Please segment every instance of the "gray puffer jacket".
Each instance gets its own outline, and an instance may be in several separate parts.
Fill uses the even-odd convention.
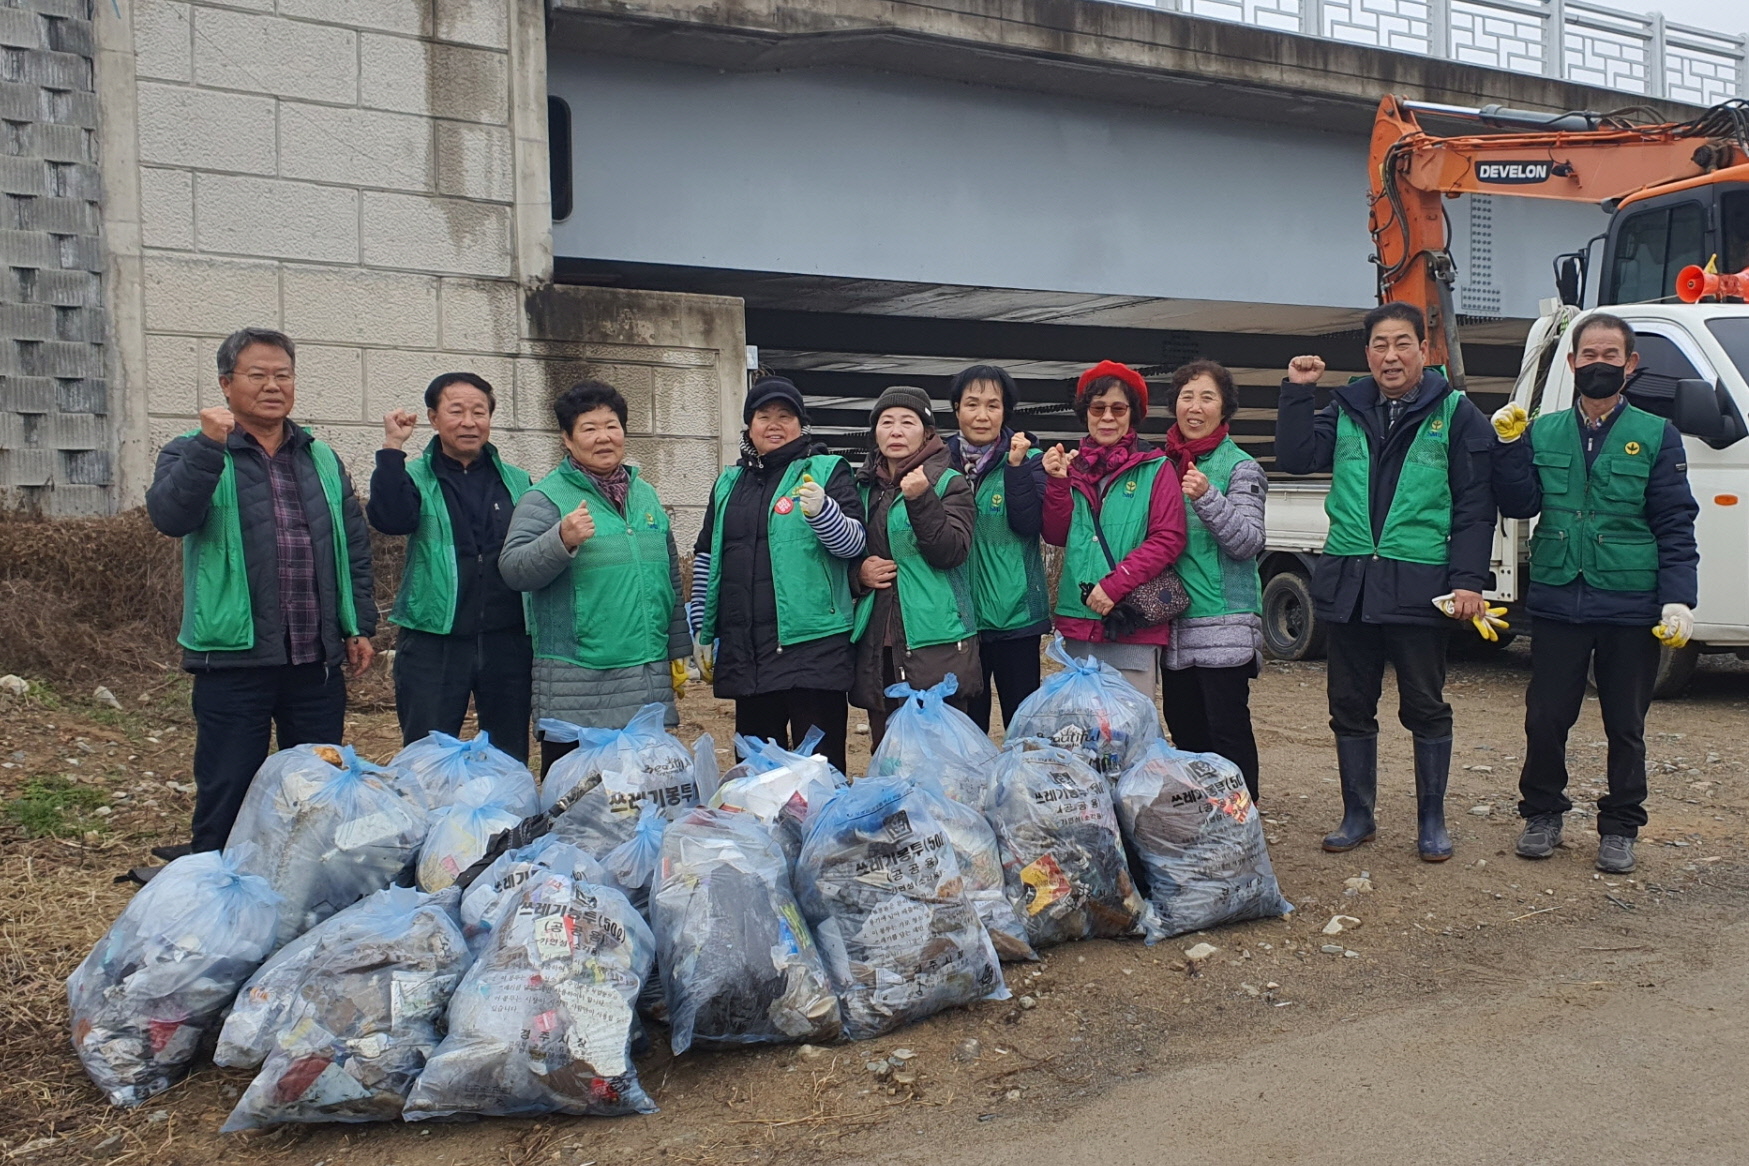
[[[1267,479],[1263,468],[1255,461],[1245,459],[1234,466],[1225,494],[1211,485],[1202,497],[1188,503],[1225,553],[1235,559],[1255,559],[1266,542],[1265,517]],[[1248,613],[1176,620],[1163,659],[1168,669],[1241,667],[1261,661],[1261,617]]]
[[[620,669],[594,670],[565,661],[536,657],[533,663],[533,714],[536,719],[550,717],[586,727],[622,729],[639,709],[650,702],[666,705],[666,725],[678,725],[678,714],[667,660]],[[561,579],[572,558],[559,537],[559,508],[545,495],[531,489],[516,505],[499,559],[500,572],[507,585],[519,591],[535,592]],[[677,599],[668,630],[668,659],[683,659],[691,654],[691,641],[681,601],[680,572],[672,532],[667,539],[671,579]]]

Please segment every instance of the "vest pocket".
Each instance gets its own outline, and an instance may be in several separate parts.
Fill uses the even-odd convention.
[[[1607,460],[1606,472],[1600,476],[1599,488],[1602,500],[1616,503],[1643,504],[1651,467],[1650,460],[1642,455],[1618,455],[1599,460],[1597,469]]]
[[[1531,541],[1530,560],[1532,568],[1558,571],[1566,565],[1568,554],[1568,532],[1564,530],[1550,530],[1546,524],[1539,523]]]
[[[1567,453],[1541,449],[1533,451],[1532,460],[1538,474],[1541,488],[1545,495],[1563,494],[1568,490],[1573,456]]]
[[[1656,536],[1649,532],[1629,531],[1598,532],[1595,561],[1586,573],[1592,583],[1606,590],[1635,592],[1656,590],[1658,562]]]

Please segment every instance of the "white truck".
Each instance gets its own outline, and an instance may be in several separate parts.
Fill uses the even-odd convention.
[[[1603,309],[1628,321],[1635,329],[1642,371],[1628,389],[1631,402],[1670,418],[1684,435],[1690,484],[1698,504],[1699,595],[1693,641],[1684,649],[1663,651],[1655,694],[1662,699],[1681,694],[1702,653],[1732,653],[1749,660],[1749,443],[1744,411],[1749,410],[1749,305],[1722,303],[1672,304],[1618,304]],[[1264,578],[1263,619],[1266,648],[1274,657],[1291,660],[1321,656],[1324,636],[1311,607],[1308,579],[1328,529],[1323,506],[1328,483],[1289,480],[1271,482],[1267,514],[1268,542],[1259,564]],[[1530,333],[1512,398],[1533,415],[1573,406],[1573,379],[1567,360],[1574,322],[1589,313],[1550,299]],[[1512,629],[1495,648],[1519,634],[1535,634],[1521,604],[1528,588],[1528,548],[1535,520],[1500,519],[1493,551],[1494,588],[1487,595],[1509,606]],[[1479,637],[1472,637],[1475,651],[1489,649]]]

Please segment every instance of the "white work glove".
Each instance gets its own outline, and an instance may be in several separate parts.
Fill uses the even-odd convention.
[[[1517,441],[1524,433],[1529,423],[1529,417],[1523,407],[1515,403],[1509,403],[1498,410],[1491,416],[1491,422],[1501,443],[1511,443]]]
[[[827,497],[823,487],[814,480],[810,474],[804,473],[796,492],[804,518],[811,518],[819,515],[825,504]]]
[[[1687,605],[1673,603],[1662,606],[1661,622],[1652,629],[1652,633],[1668,648],[1679,649],[1687,646],[1693,634],[1694,622],[1692,610]]]
[[[1470,621],[1480,636],[1488,642],[1496,642],[1498,638],[1498,631],[1510,629],[1510,625],[1503,617],[1507,612],[1507,607],[1490,605],[1485,608],[1484,614],[1473,617]],[[1448,593],[1432,600],[1433,604],[1446,616],[1456,618],[1456,598],[1454,594]]]
[[[702,682],[713,683],[716,654],[716,640],[708,644],[694,637],[692,659]]]

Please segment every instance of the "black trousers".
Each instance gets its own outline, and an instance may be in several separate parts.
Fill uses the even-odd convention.
[[[775,740],[782,747],[793,750],[812,728],[818,727],[825,735],[816,750],[841,772],[847,772],[848,699],[845,692],[809,689],[793,689],[735,699],[735,726],[738,734]]]
[[[993,690],[999,690],[1003,728],[1023,700],[1041,685],[1041,668],[1039,636],[1023,636],[1005,639],[980,638],[979,651],[984,681],[982,693],[966,699],[965,711],[986,733],[990,729]]]
[[[1249,708],[1250,681],[1259,673],[1256,662],[1245,665],[1221,668],[1194,667],[1178,670],[1162,669],[1162,708],[1173,745],[1182,751],[1217,754],[1233,762],[1242,772],[1253,801],[1258,798],[1259,759]]]
[[[1331,727],[1336,737],[1370,737],[1379,734],[1377,713],[1386,663],[1395,668],[1399,701],[1398,720],[1416,739],[1441,740],[1452,737],[1452,709],[1443,697],[1448,629],[1435,626],[1351,622],[1328,624],[1327,694]]]
[[[206,670],[193,673],[192,709],[198,726],[193,770],[197,788],[192,830],[192,849],[197,852],[223,848],[250,783],[269,753],[270,735],[277,737],[277,749],[312,743],[340,744],[343,735],[346,698],[345,680],[340,670],[317,664]]]
[[[520,761],[527,762],[531,711],[532,642],[523,630],[444,636],[402,628],[398,636],[394,672],[397,713],[405,744],[418,740],[433,731],[459,735],[472,697],[480,730],[487,733],[493,745]]]
[[[1590,673],[1594,672],[1607,742],[1608,794],[1597,802],[1599,834],[1635,837],[1648,820],[1644,807],[1647,790],[1644,726],[1656,677],[1660,646],[1647,627],[1576,624],[1537,620],[1532,641],[1532,677],[1526,692],[1526,756],[1520,779],[1522,817],[1565,812],[1573,806],[1565,794],[1569,778],[1566,762],[1566,739],[1581,710]]]

